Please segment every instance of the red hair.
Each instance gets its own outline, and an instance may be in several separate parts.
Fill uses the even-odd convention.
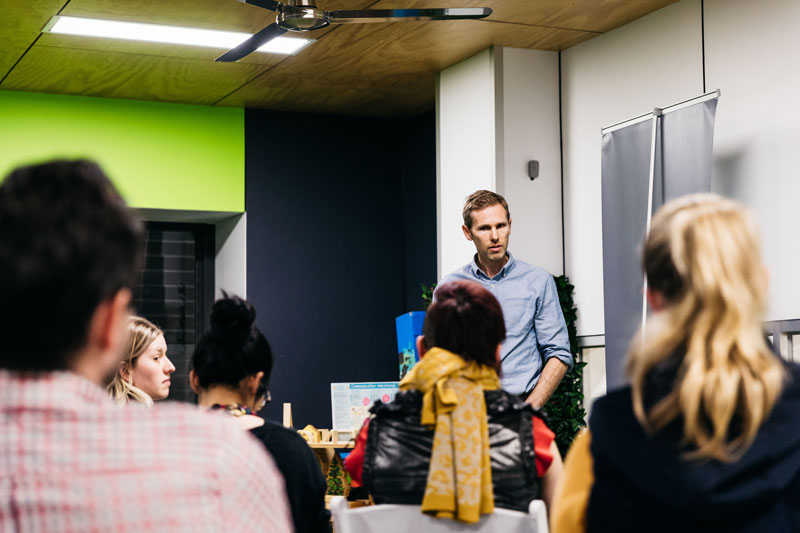
[[[423,330],[426,348],[438,347],[457,354],[467,361],[475,361],[499,371],[499,362],[496,356],[496,348],[505,338],[506,333],[502,309],[497,299],[487,290],[477,283],[468,281],[455,281],[441,285],[436,289],[434,302],[427,309]]]

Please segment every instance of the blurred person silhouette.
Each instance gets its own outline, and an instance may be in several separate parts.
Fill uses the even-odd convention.
[[[142,228],[102,170],[90,161],[58,161],[17,168],[0,185],[0,445],[0,531],[108,531],[139,530],[172,532],[246,531],[256,522],[270,531],[293,531],[280,473],[259,446],[245,435],[230,432],[230,420],[205,416],[191,406],[173,404],[154,411],[115,405],[103,387],[118,370],[125,341],[131,294],[142,264]]]
[[[577,437],[566,459],[564,483],[559,487],[552,516],[555,533],[578,531],[800,531],[800,427],[795,421],[800,408],[800,368],[784,362],[771,351],[762,329],[767,297],[767,276],[752,215],[738,203],[709,193],[684,197],[665,204],[654,217],[643,248],[643,267],[647,282],[647,297],[651,310],[644,333],[632,341],[627,369],[632,383],[594,402],[588,430]]]

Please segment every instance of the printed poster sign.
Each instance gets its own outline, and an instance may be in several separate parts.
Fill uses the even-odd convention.
[[[332,429],[337,430],[358,430],[369,415],[369,409],[376,400],[381,400],[384,404],[392,401],[398,391],[398,382],[362,382],[360,383],[331,383]]]

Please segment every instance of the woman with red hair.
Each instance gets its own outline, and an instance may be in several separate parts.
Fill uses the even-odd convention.
[[[346,466],[353,479],[364,484],[377,503],[420,504],[423,512],[471,523],[479,521],[481,515],[491,513],[495,506],[527,512],[532,499],[544,499],[548,504],[563,466],[552,435],[540,415],[518,397],[502,390],[498,378],[500,346],[506,335],[501,305],[488,290],[473,282],[457,281],[440,286],[426,314],[422,336],[416,340],[421,359],[403,379],[396,400],[388,404],[377,403],[372,409],[373,416],[359,434],[356,448],[347,459]]]

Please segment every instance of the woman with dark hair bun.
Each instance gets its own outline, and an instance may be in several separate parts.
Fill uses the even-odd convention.
[[[198,396],[198,404],[203,409],[226,412],[261,441],[266,449],[273,457],[285,480],[287,496],[291,506],[296,533],[330,532],[330,513],[325,509],[324,498],[327,486],[318,463],[307,443],[294,431],[264,419],[256,414],[270,399],[268,384],[273,366],[272,350],[265,337],[255,325],[256,310],[242,298],[226,295],[215,302],[210,317],[211,329],[198,342],[193,355],[190,382],[193,390]]]

